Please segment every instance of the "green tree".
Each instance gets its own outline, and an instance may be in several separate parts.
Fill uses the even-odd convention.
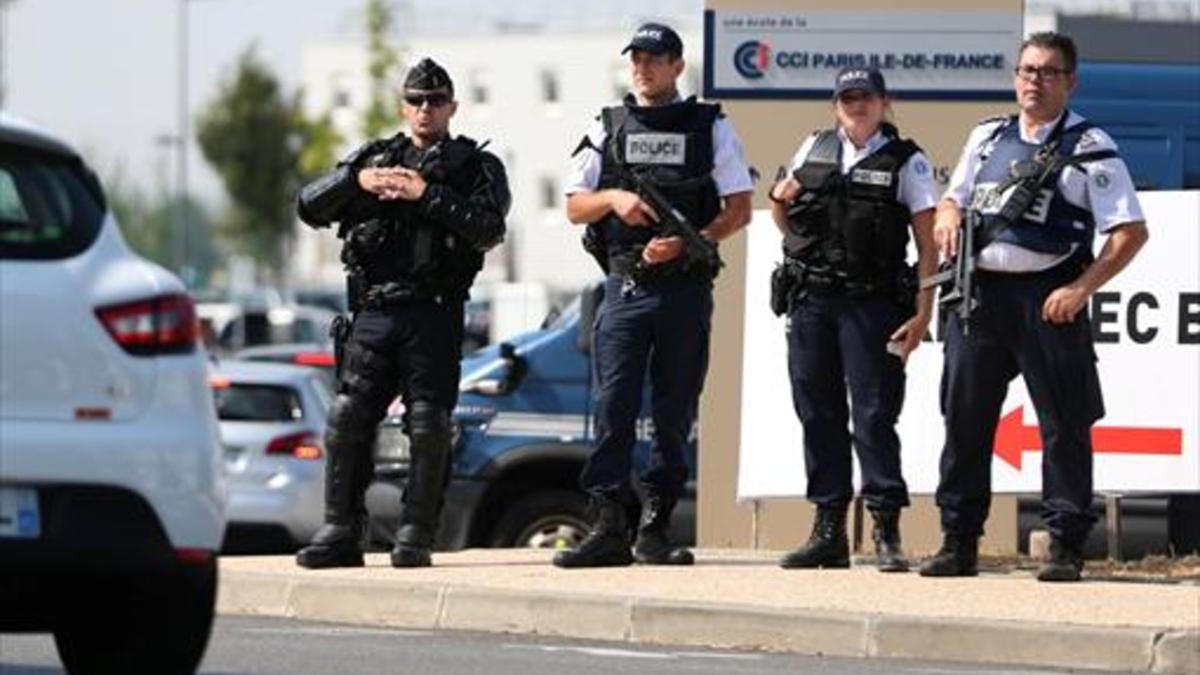
[[[139,254],[169,269],[176,269],[177,265],[175,248],[178,217],[178,198],[162,192],[150,195],[130,183],[122,170],[118,169],[104,181],[107,201],[120,226],[123,236],[130,247]],[[187,215],[190,266],[195,270],[197,285],[203,285],[211,275],[220,258],[211,217],[203,206],[190,198],[184,203]]]
[[[171,249],[171,229],[149,222],[147,217],[150,209],[149,199],[143,190],[131,184],[123,168],[118,168],[102,182],[105,187],[105,195],[109,206],[119,224],[124,238],[131,248],[141,255],[169,268],[174,268]]]
[[[327,116],[312,120],[304,117],[301,94],[286,96],[276,75],[258,57],[253,45],[240,56],[235,72],[221,82],[217,96],[201,112],[197,126],[197,138],[203,154],[220,176],[232,205],[222,219],[221,230],[238,250],[264,262],[279,276],[284,269],[284,257],[294,234],[294,197],[303,181],[330,167],[340,141]]]
[[[368,42],[368,72],[370,99],[362,117],[362,131],[365,138],[378,138],[397,126],[395,89],[392,77],[399,65],[399,52],[392,46],[393,16],[391,9],[383,0],[368,0],[366,7],[366,23]]]

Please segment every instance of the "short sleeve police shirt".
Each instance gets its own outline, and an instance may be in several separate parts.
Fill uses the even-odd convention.
[[[907,160],[900,169],[897,196],[898,201],[906,205],[911,213],[915,214],[935,207],[938,200],[938,192],[929,160],[923,152],[918,151]],[[860,150],[840,128],[837,133],[842,142],[841,161],[841,172],[847,174],[853,166],[882,148],[888,143],[889,139],[880,132],[876,132]],[[793,172],[801,166],[810,154],[817,138],[817,134],[812,134],[804,141],[792,159],[788,172]]]
[[[1117,157],[1063,169],[1057,187],[1065,200],[1092,213],[1098,232],[1106,233],[1123,224],[1145,221],[1133,181],[1123,160]],[[998,119],[979,124],[970,134],[943,197],[962,208],[969,208],[977,175],[982,165],[981,157],[993,135],[1006,120]],[[992,242],[979,253],[978,266],[982,269],[1011,272],[1032,272],[1050,268],[1066,257],[1031,251],[1007,242]],[[1072,154],[1105,150],[1117,150],[1117,145],[1107,133],[1096,126],[1082,134]],[[1057,118],[1038,128],[1032,138],[1020,129],[1022,140],[1029,143],[1042,143],[1058,122]],[[1085,121],[1080,115],[1070,111],[1065,128],[1069,129]]]
[[[745,160],[743,147],[731,123],[725,117],[719,117],[713,126],[714,162],[712,174],[718,193],[721,197],[754,190],[749,167]],[[597,120],[588,128],[587,137],[591,147],[582,149],[571,158],[570,170],[564,182],[564,192],[567,196],[580,192],[591,192],[598,188],[601,172],[602,158],[597,148],[603,147],[606,135],[602,122]]]

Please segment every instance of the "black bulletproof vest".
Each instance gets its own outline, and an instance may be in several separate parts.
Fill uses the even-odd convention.
[[[635,191],[627,172],[635,172],[661,190],[666,198],[699,229],[706,227],[721,210],[719,195],[711,175],[714,161],[713,126],[720,113],[719,105],[696,102],[696,98],[661,106],[638,106],[633,96],[627,96],[623,105],[605,108],[601,117],[607,137],[601,150],[602,160],[599,189],[617,188]],[[656,234],[652,228],[635,228],[626,226],[612,213],[594,225],[602,228],[610,258],[630,255],[643,247]]]
[[[420,217],[418,203],[397,200],[381,203],[376,222],[377,234],[359,250],[368,286],[398,281],[433,293],[463,293],[469,288],[483,264],[483,253],[450,229]],[[445,185],[461,195],[471,195],[482,171],[480,164],[481,151],[474,140],[464,137],[448,138],[425,151],[418,149],[402,132],[389,141],[384,150],[368,158],[365,166],[400,166],[418,170],[429,185]]]
[[[910,157],[921,149],[912,141],[898,138],[895,128],[887,125],[884,130],[891,140],[881,148],[851,167],[846,175],[841,172],[841,142],[835,130],[821,131],[809,155],[795,174],[804,191],[788,208],[788,231],[783,241],[784,254],[814,268],[828,268],[830,272],[860,283],[885,286],[894,282],[905,262],[911,215],[906,205],[898,200],[900,170]]]

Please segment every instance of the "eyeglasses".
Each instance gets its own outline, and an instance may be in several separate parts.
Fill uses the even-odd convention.
[[[1072,72],[1071,70],[1060,68],[1053,66],[1040,66],[1022,65],[1014,68],[1014,74],[1018,77],[1026,81],[1034,81],[1038,79],[1050,81]]]
[[[415,108],[419,108],[426,104],[433,108],[438,108],[448,104],[451,100],[450,95],[442,92],[436,92],[425,94],[406,94],[403,99],[407,104]]]

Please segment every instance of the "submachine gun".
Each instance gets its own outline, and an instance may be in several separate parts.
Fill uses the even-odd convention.
[[[1018,221],[1034,204],[1045,189],[1053,189],[1062,171],[1069,166],[1077,167],[1083,164],[1117,157],[1115,150],[1101,150],[1065,156],[1058,153],[1058,140],[1041,147],[1032,159],[1017,162],[1011,167],[1009,177],[995,186],[982,201],[987,202],[1000,199],[1009,188],[1014,188],[1011,194],[987,225],[983,225],[983,215],[974,203],[968,208],[953,259],[942,263],[937,273],[921,280],[919,288],[941,287],[938,303],[944,311],[954,311],[959,318],[964,336],[969,334],[971,314],[979,305],[974,279],[978,252],[997,237],[1000,233]]]
[[[680,268],[684,270],[701,270],[710,278],[714,278],[725,264],[720,258],[716,243],[702,236],[696,227],[687,216],[674,207],[658,187],[646,179],[636,171],[625,172],[639,197],[651,207],[659,217],[656,228],[658,236],[667,237],[677,236],[682,238],[686,244],[679,263]],[[639,259],[628,276],[627,283],[634,285],[653,275],[653,266]]]

